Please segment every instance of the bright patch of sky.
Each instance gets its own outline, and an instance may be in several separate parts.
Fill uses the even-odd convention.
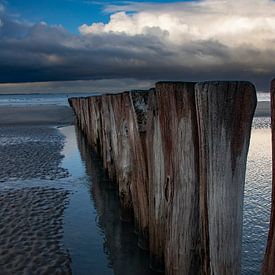
[[[96,22],[100,22],[107,23],[110,16],[109,12],[105,8],[106,6],[125,5],[136,3],[143,3],[148,1],[144,0],[136,1],[107,1],[71,0],[21,0],[9,0],[1,1],[4,3],[8,12],[21,20],[21,19],[29,21],[33,23],[42,22],[46,22],[51,25],[61,25],[71,32],[78,33],[79,26]],[[149,2],[153,3],[166,3],[185,2],[183,1],[172,1],[158,0]]]

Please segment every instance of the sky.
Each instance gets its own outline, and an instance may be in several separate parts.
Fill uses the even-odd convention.
[[[211,80],[248,80],[256,84],[257,90],[267,90],[271,79],[275,77],[275,0],[244,0],[234,1],[230,0],[170,1],[100,1],[78,0],[0,0],[0,83],[14,83],[0,85],[0,93],[4,92],[6,88],[31,87],[31,83],[38,82],[32,86],[38,88],[38,83],[45,82],[42,86],[52,88],[63,85],[65,90],[71,86],[103,86],[104,80],[108,87],[113,85],[122,89],[130,84],[138,88],[153,85],[154,81],[163,80],[198,81]]]

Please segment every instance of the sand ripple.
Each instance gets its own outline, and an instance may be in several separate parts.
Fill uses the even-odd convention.
[[[0,224],[0,274],[28,274],[71,274],[69,253],[59,244],[63,234],[62,228],[63,214],[67,201],[68,192],[60,189],[35,187],[36,188],[30,188],[18,190],[0,191],[0,211],[1,215]]]
[[[52,180],[67,177],[68,175],[68,171],[60,166],[61,161],[63,157],[60,153],[64,145],[64,137],[55,128],[39,127],[28,127],[1,127],[0,140],[0,181],[15,180],[22,180],[34,178],[44,179],[48,179]]]
[[[255,129],[261,129],[270,128],[271,124],[271,118],[269,117],[254,117],[252,127]]]

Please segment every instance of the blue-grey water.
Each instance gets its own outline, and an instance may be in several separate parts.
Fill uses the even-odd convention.
[[[108,180],[102,168],[101,162],[97,155],[89,148],[83,135],[75,126],[68,126],[56,130],[59,134],[44,129],[31,128],[25,132],[18,129],[1,128],[0,139],[0,150],[4,150],[7,146],[14,147],[25,152],[26,156],[18,159],[20,170],[16,171],[7,170],[5,175],[0,174],[0,195],[7,190],[30,190],[30,188],[56,188],[63,191],[65,207],[58,224],[62,223],[62,237],[60,241],[61,256],[70,258],[70,269],[73,274],[123,274],[127,275],[152,274],[149,268],[148,254],[137,247],[137,241],[133,226],[120,221],[120,212],[118,196],[114,184]],[[248,158],[245,191],[243,233],[242,275],[259,274],[266,243],[269,222],[271,194],[271,137],[269,125],[270,118],[256,118],[253,126],[249,153]],[[54,99],[50,96],[38,96],[39,100],[32,97],[23,95],[19,102],[11,103],[13,99],[4,103],[0,101],[0,105],[4,105],[41,104],[37,102],[60,104],[66,104],[66,95]],[[45,157],[46,161],[53,161],[54,150],[59,150],[64,157],[60,159],[56,155],[56,160],[60,168],[50,167],[50,173],[48,165],[39,162],[37,167],[27,161],[29,157],[35,160],[37,154],[40,159]],[[34,149],[34,145],[45,147],[48,139],[48,147],[59,143],[62,136],[65,145],[42,151],[44,155],[40,156]],[[46,170],[45,177],[36,179],[30,171],[34,168],[40,170],[41,176]],[[3,157],[2,162],[8,162],[7,157]],[[17,197],[17,191],[12,191],[15,198]],[[39,190],[34,189],[40,197]],[[268,99],[265,94],[263,98]],[[23,177],[19,178],[22,172]],[[50,198],[55,198],[52,194]]]
[[[62,93],[54,94],[56,93],[43,94],[38,93],[34,94],[0,94],[0,106],[15,106],[38,105],[45,105],[49,104],[60,105],[64,105],[68,106],[68,98],[71,97],[85,97],[91,95],[96,95],[96,93]],[[259,101],[269,101],[270,99],[270,94],[261,92],[257,94],[258,100]]]
[[[243,274],[249,275],[256,274],[260,274],[260,269],[264,254],[268,232],[270,214],[271,194],[272,162],[271,149],[271,133],[270,129],[264,122],[265,128],[253,129],[251,139],[247,165],[247,169],[245,190],[244,211],[243,234],[243,256],[242,260]],[[267,119],[262,118],[262,122]]]
[[[53,93],[45,94],[35,93],[37,94],[0,94],[0,106],[22,106],[37,105],[57,105],[68,106],[68,98],[73,97],[84,97],[92,95],[98,95],[95,93],[63,93],[57,94]]]
[[[72,268],[73,274],[131,274],[135,275],[144,274],[153,274],[149,268],[148,253],[137,248],[137,236],[135,235],[133,225],[121,222],[119,200],[114,183],[110,182],[102,168],[101,162],[96,154],[89,148],[83,135],[78,129],[73,126],[61,128],[61,132],[66,136],[67,141],[63,151],[64,156],[62,166],[68,169],[74,182],[74,191],[70,198],[70,202],[64,214],[64,244],[70,252]]]

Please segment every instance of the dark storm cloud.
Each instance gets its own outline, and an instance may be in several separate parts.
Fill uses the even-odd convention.
[[[45,23],[32,24],[18,21],[0,9],[0,82],[21,82],[54,81],[96,79],[108,79],[131,78],[147,80],[157,80],[161,79],[182,80],[229,79],[243,79],[250,80],[257,84],[260,89],[268,87],[268,82],[273,76],[275,65],[275,51],[271,48],[261,47],[257,48],[248,44],[227,45],[222,39],[205,38],[201,39],[194,37],[179,35],[179,42],[172,32],[157,26],[143,28],[141,32],[134,33],[112,29],[112,17],[108,26],[111,29],[107,31],[103,23],[94,31],[94,25],[82,27],[80,35],[74,35],[65,30],[62,26],[50,26]],[[116,18],[122,27],[124,21],[134,19],[125,14]]]

